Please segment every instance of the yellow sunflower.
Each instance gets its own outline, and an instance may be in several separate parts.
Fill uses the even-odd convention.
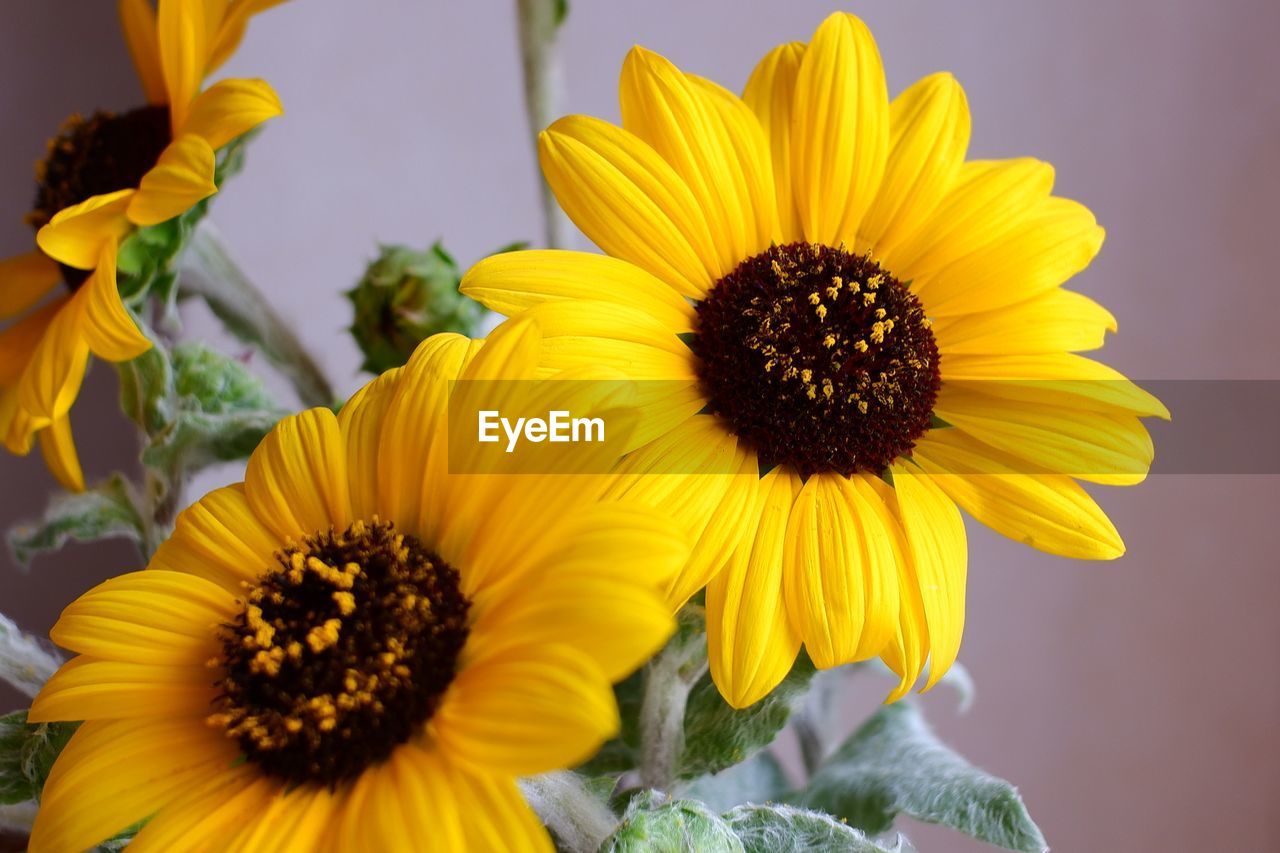
[[[26,454],[36,434],[51,470],[66,488],[82,490],[83,480],[67,415],[78,393],[91,353],[112,362],[132,359],[152,346],[120,301],[116,281],[117,245],[133,228],[168,221],[218,191],[215,181],[216,150],[282,111],[272,88],[261,80],[226,79],[201,92],[202,80],[232,54],[250,16],[282,0],[161,0],[156,10],[145,0],[119,0],[119,16],[149,104],[122,114],[98,112],[86,119],[74,115],[49,144],[47,156],[37,167],[37,198],[28,219],[37,230],[37,249],[0,262],[0,320],[14,320],[0,335],[0,438],[12,453]],[[69,292],[45,301],[61,282]]]
[[[505,254],[481,262],[464,278],[463,291],[506,315],[527,312],[545,330],[544,369],[599,362],[653,382],[649,441],[626,460],[616,492],[680,508],[699,538],[693,558],[668,591],[675,605],[706,583],[711,674],[729,703],[745,707],[768,693],[789,670],[802,643],[820,668],[880,656],[902,677],[892,699],[911,689],[931,655],[930,687],[954,663],[963,629],[967,545],[957,505],[995,530],[1048,552],[1090,559],[1112,559],[1124,551],[1118,532],[1073,476],[1102,484],[1142,480],[1154,453],[1140,416],[1168,416],[1164,406],[1114,371],[1075,352],[1098,347],[1116,322],[1103,307],[1059,286],[1089,265],[1104,235],[1085,206],[1052,195],[1053,169],[1037,160],[965,161],[970,123],[964,92],[949,74],[930,75],[889,101],[877,45],[859,18],[838,12],[821,23],[810,42],[780,45],[757,66],[741,98],[639,47],[626,57],[620,83],[622,127],[580,115],[556,121],[540,138],[541,167],[565,212],[609,257],[556,250]]]
[[[252,455],[244,482],[214,491],[184,512],[146,570],[106,581],[68,607],[51,633],[56,643],[77,653],[47,684],[30,710],[30,720],[84,720],[50,773],[31,840],[32,851],[81,850],[153,815],[130,850],[551,850],[550,840],[517,791],[516,777],[574,765],[592,754],[619,726],[611,685],[661,647],[673,624],[661,591],[689,554],[685,533],[653,509],[597,500],[609,478],[596,473],[531,477],[450,473],[447,418],[454,380],[529,379],[538,356],[539,336],[533,323],[515,320],[496,331],[482,348],[455,334],[425,341],[408,364],[368,384],[335,416],[327,409],[310,410],[282,421]],[[595,382],[555,383],[554,397],[576,412],[605,411],[566,387],[589,389]],[[581,445],[583,471],[608,467],[599,445]]]

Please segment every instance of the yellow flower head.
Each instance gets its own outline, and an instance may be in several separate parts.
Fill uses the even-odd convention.
[[[169,221],[218,191],[215,181],[216,150],[282,111],[272,87],[259,80],[226,79],[201,92],[204,78],[231,56],[250,16],[282,0],[161,0],[156,10],[145,0],[119,0],[120,18],[149,104],[122,114],[99,112],[86,119],[73,116],[49,145],[47,157],[37,166],[37,202],[28,219],[37,230],[37,250],[0,262],[0,320],[16,318],[0,335],[0,438],[12,453],[27,453],[36,434],[52,471],[68,489],[83,489],[83,478],[71,438],[68,413],[78,393],[90,353],[110,361],[129,360],[151,347],[119,299],[116,281],[116,257],[120,241],[134,228]],[[61,281],[70,292],[45,301]]]
[[[1074,352],[1098,347],[1116,324],[1105,308],[1060,286],[1088,265],[1104,234],[1086,207],[1052,194],[1053,168],[1036,160],[966,161],[970,116],[961,86],[947,73],[926,77],[890,101],[875,41],[859,18],[838,12],[821,23],[810,42],[781,45],[760,61],[741,98],[639,47],[626,58],[620,84],[622,127],[586,116],[563,117],[540,136],[542,170],[567,214],[609,257],[569,252],[514,252],[482,261],[464,279],[463,290],[498,312],[535,316],[547,332],[545,367],[605,363],[663,389],[616,492],[679,508],[699,539],[693,557],[668,591],[675,605],[706,584],[711,675],[729,702],[745,707],[770,692],[791,666],[802,643],[820,668],[879,656],[902,677],[894,698],[910,689],[931,657],[930,686],[955,660],[963,627],[967,545],[957,505],[997,531],[1051,553],[1103,560],[1124,549],[1112,524],[1073,477],[1103,483],[1135,483],[1146,475],[1154,451],[1140,416],[1168,416],[1161,404],[1117,373]]]
[[[29,720],[84,720],[50,773],[31,840],[32,851],[82,850],[154,814],[129,849],[551,850],[550,839],[521,797],[515,778],[574,765],[592,754],[619,726],[611,685],[661,647],[674,625],[661,591],[689,554],[685,534],[654,510],[598,500],[609,478],[600,474],[531,477],[450,473],[447,412],[455,380],[532,379],[541,339],[533,323],[515,320],[496,331],[482,348],[458,335],[438,335],[421,345],[409,363],[367,385],[336,415],[319,408],[283,420],[251,456],[244,482],[214,491],[186,510],[146,570],[108,580],[69,606],[51,633],[56,643],[79,654],[50,679],[30,710]],[[608,468],[603,458],[583,461],[586,471]]]

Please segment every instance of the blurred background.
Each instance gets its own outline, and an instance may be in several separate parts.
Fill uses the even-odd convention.
[[[640,42],[687,69],[740,90],[757,58],[782,40],[806,39],[825,14],[843,7],[867,19],[884,55],[891,95],[929,71],[952,70],[967,89],[974,122],[970,157],[1037,156],[1056,164],[1059,193],[1087,202],[1109,233],[1102,255],[1074,284],[1113,310],[1122,329],[1103,351],[1104,360],[1137,379],[1280,379],[1275,247],[1280,177],[1280,77],[1274,51],[1280,7],[1272,2],[1172,0],[1057,3],[978,1],[651,0],[643,4],[573,0],[562,40],[568,110],[617,119],[616,79],[626,49]],[[1280,682],[1273,656],[1280,648],[1280,567],[1277,560],[1278,476],[1169,475],[1098,495],[1128,543],[1128,555],[1113,564],[1087,564],[1042,555],[969,523],[971,558],[967,631],[961,657],[977,684],[976,702],[966,714],[945,688],[923,699],[940,734],[973,761],[1017,784],[1054,850],[1272,850],[1280,833]],[[400,0],[362,4],[297,0],[256,19],[225,76],[262,76],[275,86],[288,110],[250,148],[247,168],[214,202],[212,216],[240,260],[345,393],[362,383],[344,297],[381,241],[426,245],[440,237],[464,266],[513,239],[537,242],[542,234],[532,149],[526,126],[512,4]],[[32,164],[66,114],[142,103],[110,2],[78,0],[60,3],[5,3],[0,45],[0,257],[30,248],[31,234],[21,220],[33,193]],[[0,610],[41,635],[75,595],[109,574],[141,567],[131,544],[68,548],[23,570],[0,554]],[[98,363],[73,416],[90,482],[136,452],[136,437],[116,409],[114,373]],[[35,513],[56,487],[37,459],[0,458],[0,529]],[[936,827],[905,825],[922,852],[990,849]],[[872,711],[886,686],[867,674],[850,699],[849,726]],[[192,309],[185,317],[187,335],[213,338],[234,353],[208,314]],[[0,688],[0,712],[21,701]],[[1180,439],[1213,443],[1210,433]]]

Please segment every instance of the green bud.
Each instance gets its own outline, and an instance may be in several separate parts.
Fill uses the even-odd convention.
[[[381,245],[379,257],[369,265],[359,284],[346,294],[353,304],[355,316],[351,331],[365,358],[362,369],[376,374],[405,364],[419,343],[434,334],[448,331],[474,336],[486,312],[482,306],[459,292],[461,274],[455,261],[438,242],[425,252],[400,245]]]

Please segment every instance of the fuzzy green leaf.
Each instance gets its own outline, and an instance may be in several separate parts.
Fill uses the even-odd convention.
[[[25,711],[16,711],[0,718],[0,804],[9,805],[38,799],[50,770],[78,724],[68,723],[28,724]]]
[[[689,779],[712,773],[743,762],[770,744],[787,723],[793,710],[802,698],[816,670],[806,654],[801,653],[790,673],[768,696],[746,709],[735,709],[723,700],[709,675],[704,675],[690,694],[685,719],[686,741],[680,764],[680,778]]]
[[[173,410],[169,422],[153,433],[151,441],[142,456],[144,463],[164,471],[192,471],[216,462],[246,458],[284,414],[269,397],[259,381],[239,362],[196,343],[176,347],[172,354],[173,380]]]
[[[39,638],[23,632],[15,622],[0,613],[0,679],[30,697],[34,697],[45,682],[59,667],[61,660],[55,651]]]
[[[27,565],[35,554],[59,549],[69,540],[87,542],[110,538],[126,538],[137,542],[142,540],[144,532],[143,523],[137,512],[126,481],[116,474],[110,480],[80,494],[63,494],[53,500],[40,521],[19,525],[9,532],[8,541],[15,558],[21,565]]]
[[[632,801],[618,828],[601,846],[602,853],[682,853],[689,850],[704,853],[743,853],[743,846],[727,823],[703,804],[692,800],[673,800],[657,791],[648,791],[636,796]]]
[[[815,853],[820,850],[829,853],[911,853],[912,849],[900,836],[893,844],[883,844],[869,838],[860,831],[840,822],[829,815],[785,805],[743,805],[735,808],[725,814],[725,820],[741,841],[745,853]]]
[[[938,739],[917,709],[907,701],[883,707],[822,764],[798,799],[801,805],[829,812],[875,835],[888,829],[898,814],[948,826],[993,845],[1027,853],[1044,853],[1048,848],[1041,832],[1032,819],[1013,785],[974,766]]]

